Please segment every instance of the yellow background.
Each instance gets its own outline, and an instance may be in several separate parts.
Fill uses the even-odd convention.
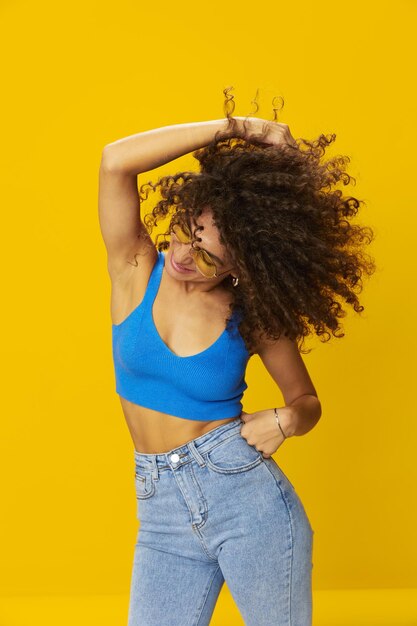
[[[309,434],[286,441],[274,456],[296,487],[315,530],[313,590],[417,588],[416,430],[416,294],[415,95],[414,91],[416,2],[403,0],[393,3],[333,2],[259,3],[121,2],[2,2],[0,34],[2,73],[0,173],[1,177],[2,371],[0,458],[1,503],[0,528],[0,596],[127,594],[137,525],[133,473],[133,447],[115,390],[111,348],[110,285],[98,220],[98,170],[103,146],[118,138],[160,126],[223,117],[223,89],[233,84],[237,115],[250,114],[256,89],[260,88],[260,117],[272,119],[272,97],[281,95],[286,103],[277,120],[288,124],[294,137],[316,138],[321,132],[338,135],[326,155],[347,154],[352,159],[348,170],[357,184],[343,189],[366,202],[357,220],[372,227],[377,237],[369,249],[379,268],[359,297],[366,310],[359,316],[350,309],[342,322],[347,336],[324,344],[312,339],[313,351],[304,358],[324,408],[321,420]],[[281,405],[282,397],[257,356],[249,362],[244,408],[246,413]],[[139,183],[198,165],[189,154],[139,178]],[[14,625],[12,618],[0,620],[0,626]],[[151,210],[152,194],[144,208]]]

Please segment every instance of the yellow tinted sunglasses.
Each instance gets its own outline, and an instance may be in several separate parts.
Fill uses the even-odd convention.
[[[187,224],[181,224],[178,222],[171,223],[170,231],[174,232],[179,241],[184,244],[191,244],[190,253],[194,260],[197,268],[203,276],[210,278],[217,277],[230,271],[230,269],[220,273],[217,273],[217,267],[208,252],[198,246],[195,241],[193,241],[191,232]]]

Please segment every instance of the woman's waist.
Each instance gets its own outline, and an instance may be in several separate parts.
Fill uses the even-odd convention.
[[[153,454],[164,453],[183,445],[226,423],[236,420],[240,414],[231,417],[209,420],[188,419],[140,406],[120,397],[124,414],[136,451],[143,454]]]

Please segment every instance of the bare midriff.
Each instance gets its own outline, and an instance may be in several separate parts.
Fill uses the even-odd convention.
[[[123,411],[136,451],[140,453],[149,454],[165,453],[175,448],[179,447],[221,425],[235,420],[240,415],[230,418],[208,421],[192,420],[182,418],[137,405],[119,396]]]

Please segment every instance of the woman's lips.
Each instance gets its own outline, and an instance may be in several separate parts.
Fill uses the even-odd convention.
[[[176,264],[172,255],[171,256],[171,264],[176,271],[182,273],[192,273],[192,270],[189,270],[181,266]]]

